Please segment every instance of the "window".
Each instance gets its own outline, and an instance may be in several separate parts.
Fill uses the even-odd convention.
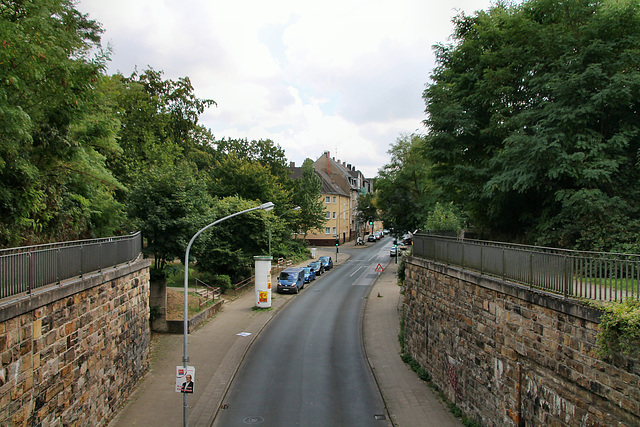
[[[331,234],[336,235],[337,234],[336,231],[336,227],[333,227],[333,233]]]
[[[331,202],[331,198],[330,196],[326,196],[325,199],[325,203],[329,203]]]
[[[333,219],[337,218],[336,217],[336,213],[334,210],[333,215]]]
[[[326,215],[326,219],[330,219],[331,217],[330,211],[329,213],[327,210]]]
[[[325,230],[325,234],[331,234],[331,231],[329,227],[326,227]]]
[[[333,203],[335,204],[337,199],[336,196],[333,196]]]

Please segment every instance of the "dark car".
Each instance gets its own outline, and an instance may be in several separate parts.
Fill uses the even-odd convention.
[[[302,268],[287,268],[281,272],[277,279],[277,286],[276,290],[278,293],[285,292],[292,292],[297,294],[300,290],[304,288],[305,281],[304,278],[304,272]]]
[[[367,240],[370,242],[376,242],[377,240],[374,234],[371,234],[369,235]]]
[[[314,280],[315,280],[316,276],[315,270],[314,270],[310,267],[303,267],[304,273],[304,279],[305,283],[309,283]]]
[[[313,269],[317,276],[318,276],[324,273],[324,267],[320,261],[313,261],[307,266]]]
[[[322,264],[325,270],[329,270],[333,268],[333,262],[331,257],[329,256],[323,256],[319,258],[319,260]]]

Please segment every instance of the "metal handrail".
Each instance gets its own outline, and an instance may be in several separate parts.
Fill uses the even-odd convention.
[[[62,281],[76,277],[81,277],[86,274],[123,263],[135,260],[139,255],[142,249],[142,234],[138,232],[130,235],[50,244],[6,249],[0,250],[0,299],[18,295],[23,293],[30,294],[36,289],[53,284],[60,284]]]
[[[640,255],[571,250],[469,239],[464,239],[422,234],[415,234],[413,244],[413,255],[476,271],[539,289],[570,297],[594,300],[620,301],[631,298],[638,299],[640,292]]]

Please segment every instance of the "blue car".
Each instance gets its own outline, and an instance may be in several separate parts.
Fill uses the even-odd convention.
[[[304,286],[304,272],[302,268],[288,268],[283,270],[278,277],[277,290],[278,293],[287,292],[292,292],[297,294]]]
[[[314,271],[317,277],[324,273],[324,267],[320,261],[313,261],[307,266],[314,270]]]
[[[323,256],[319,258],[319,260],[322,264],[324,268],[324,270],[331,270],[329,269],[333,268],[333,262],[331,257],[329,256]]]
[[[305,283],[309,283],[314,280],[315,280],[316,276],[316,274],[314,270],[310,267],[304,267],[302,268],[304,271],[304,279]]]

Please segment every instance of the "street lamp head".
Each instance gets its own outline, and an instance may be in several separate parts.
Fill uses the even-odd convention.
[[[274,208],[274,204],[271,202],[267,202],[257,207],[262,210],[269,211],[273,209]]]
[[[293,211],[297,211],[301,210],[301,207],[299,206],[297,206],[292,209]]]

